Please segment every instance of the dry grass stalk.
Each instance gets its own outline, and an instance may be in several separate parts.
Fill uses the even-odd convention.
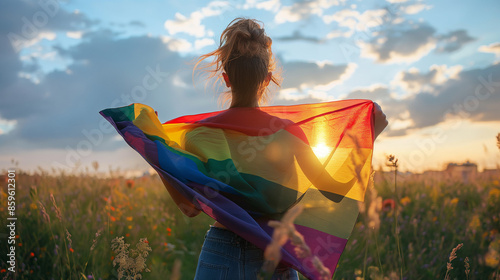
[[[445,277],[445,280],[449,280],[450,278],[449,272],[452,270],[453,270],[452,261],[457,258],[456,253],[457,251],[463,247],[463,243],[459,243],[455,248],[453,248],[450,254],[448,263],[447,264],[447,269]]]
[[[170,278],[168,279],[173,280],[177,280],[181,279],[181,272],[182,262],[180,259],[176,259],[174,262]]]
[[[62,222],[62,217],[61,212],[57,205],[55,201],[55,199],[52,193],[50,194],[50,198],[55,209],[56,215],[60,222]]]
[[[265,261],[262,270],[264,274],[272,274],[281,259],[281,247],[290,239],[291,244],[294,245],[294,250],[300,258],[312,257],[311,250],[300,233],[296,230],[293,223],[296,218],[303,210],[303,205],[296,205],[286,212],[281,221],[269,221],[268,225],[274,228],[274,230],[271,243],[266,248],[264,252],[264,257]],[[321,280],[325,280],[330,279],[331,271],[324,266],[320,259],[315,256],[314,255],[312,261],[316,270],[319,272]]]

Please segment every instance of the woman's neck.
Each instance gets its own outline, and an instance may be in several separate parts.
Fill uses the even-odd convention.
[[[231,103],[230,108],[241,107],[248,107],[255,108],[259,107],[259,104],[257,100],[253,100],[250,102],[242,103],[238,103],[234,101],[234,98]]]

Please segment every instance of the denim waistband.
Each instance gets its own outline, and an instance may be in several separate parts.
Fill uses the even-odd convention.
[[[235,233],[228,229],[212,226],[210,226],[210,228],[207,232],[205,236],[205,238],[209,238],[223,240],[230,243],[239,245],[248,248],[252,247],[257,248],[254,244],[241,237]]]
[[[205,239],[212,240],[221,243],[230,243],[233,248],[237,248],[247,250],[258,249],[261,253],[261,258],[263,258],[264,251],[252,243],[241,237],[232,231],[228,229],[212,226],[211,225],[205,236]],[[276,268],[279,272],[279,270],[285,270],[289,268],[281,262],[280,262]]]

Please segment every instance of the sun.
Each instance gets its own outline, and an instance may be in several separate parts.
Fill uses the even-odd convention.
[[[324,143],[318,143],[317,145],[312,147],[312,149],[315,154],[318,158],[323,159],[327,157],[330,153],[332,149],[332,148],[328,146]]]

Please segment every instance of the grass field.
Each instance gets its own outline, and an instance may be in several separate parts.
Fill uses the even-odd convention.
[[[143,279],[185,279],[193,279],[198,256],[205,233],[213,220],[205,215],[190,218],[184,217],[172,202],[157,176],[126,179],[114,173],[111,178],[102,178],[90,172],[77,176],[62,173],[52,177],[43,169],[33,174],[27,174],[18,169],[15,176],[16,190],[16,254],[18,279],[118,279],[118,266],[112,266],[115,259],[124,257],[111,249],[112,239],[124,236],[124,242],[130,244],[130,253],[140,241],[136,256],[150,249],[148,257],[135,259],[134,270],[139,271],[144,261],[150,272],[142,272]],[[400,279],[402,274],[405,279],[499,279],[500,235],[500,188],[498,180],[480,180],[465,184],[453,181],[399,176],[396,199],[393,174],[377,173],[374,187],[367,192],[365,204],[360,205],[361,212],[333,279]],[[0,219],[3,223],[2,232],[0,278],[11,279],[8,275],[6,233],[7,213],[7,183],[2,180]],[[453,269],[448,266],[450,253],[459,243],[464,246],[456,251],[456,258],[450,263]],[[466,274],[466,257],[470,272]]]

